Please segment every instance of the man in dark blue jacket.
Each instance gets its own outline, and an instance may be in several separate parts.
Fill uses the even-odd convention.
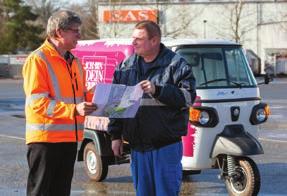
[[[131,170],[135,189],[138,196],[154,196],[169,195],[174,196],[179,194],[182,176],[182,167],[181,163],[182,153],[182,149],[181,136],[186,136],[189,113],[189,108],[192,104],[196,96],[195,87],[195,80],[192,71],[191,66],[180,56],[164,46],[161,42],[161,32],[159,27],[156,23],[149,21],[143,21],[136,24],[132,37],[135,54],[121,64],[115,72],[113,83],[131,86],[141,83],[140,84],[144,92],[140,107],[135,117],[131,119],[110,119],[109,130],[112,140],[112,148],[115,156],[121,156],[123,149],[122,139],[128,141],[131,147]]]

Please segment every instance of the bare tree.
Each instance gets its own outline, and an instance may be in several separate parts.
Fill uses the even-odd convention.
[[[192,28],[192,22],[196,21],[203,11],[203,7],[202,9],[197,9],[197,10],[186,7],[181,7],[180,10],[175,13],[172,18],[167,19],[165,24],[161,24],[161,29],[166,29],[163,34],[163,36],[168,37],[174,38],[181,37],[197,37],[198,35]],[[181,22],[176,22],[179,21]]]
[[[38,15],[38,19],[37,22],[44,28],[46,28],[47,22],[52,13],[60,9],[61,5],[62,6],[58,1],[54,0],[40,0],[42,1],[36,0],[26,0],[26,1],[32,8],[33,12],[37,14]]]
[[[158,10],[157,21],[159,25],[161,28],[163,37],[177,38],[178,37],[196,37],[198,36],[192,28],[192,22],[196,21],[201,15],[204,9],[202,8],[198,9],[198,8],[194,9],[190,7],[184,6],[180,6],[180,8],[176,10],[176,8],[172,9],[172,7],[169,3],[157,0],[155,0],[156,6],[156,10]],[[168,18],[167,17],[167,12],[171,12],[174,14],[170,14]]]
[[[69,5],[69,9],[74,11],[79,14],[82,20],[81,32],[82,36],[81,34],[82,39],[97,39],[99,38],[98,25],[98,0],[88,0],[87,3],[83,4],[73,4]]]
[[[51,0],[40,0],[42,1],[34,0],[26,0],[28,4],[32,6],[33,10],[33,12],[39,15],[39,19],[35,22],[39,24],[44,28],[46,28],[47,22],[52,13],[63,8],[68,9],[74,11],[79,14],[83,22],[81,31],[82,35],[82,39],[96,39],[99,37],[98,34],[98,0],[89,0],[85,3],[81,2],[75,3],[68,2],[67,0],[63,1]],[[45,36],[45,32],[43,32],[43,36]]]
[[[230,26],[232,33],[232,37],[236,42],[240,42],[240,39],[242,35],[247,31],[243,30],[240,31],[241,24],[240,21],[242,16],[242,12],[243,10],[244,4],[243,0],[239,0],[235,5],[230,11],[230,19],[229,17]]]
[[[84,18],[83,29],[83,37],[86,39],[94,39],[99,38],[98,21],[98,0],[88,0],[88,13],[86,17]]]
[[[281,18],[280,23],[282,25],[280,25],[282,29],[286,32],[287,32],[287,11],[285,10],[284,10],[281,16],[282,20]]]
[[[245,9],[246,3],[242,0],[237,0],[237,2],[224,6],[227,11],[228,15],[223,17],[228,19],[227,23],[226,21],[227,26],[221,26],[221,28],[213,26],[216,30],[217,28],[217,34],[223,37],[227,37],[233,40],[238,43],[243,43],[245,38],[245,35],[249,32],[253,30],[257,27],[257,24],[252,22],[250,19],[251,18],[257,13],[255,11],[249,12]],[[224,21],[220,23],[224,24]]]
[[[116,38],[121,37],[126,35],[127,31],[127,26],[129,26],[128,24],[124,24],[119,21],[118,20],[118,12],[123,6],[122,7],[122,2],[126,2],[125,3],[127,2],[123,0],[106,0],[106,5],[109,9],[110,15],[109,21],[99,21],[99,25],[101,29],[101,32],[104,32],[104,35],[102,35],[106,38]]]
[[[123,30],[123,29],[122,25],[117,22],[112,22],[104,28],[109,28],[109,33],[110,33],[109,37],[111,37],[116,38],[120,36],[120,32],[124,31]],[[121,6],[122,0],[108,0],[109,2],[109,6],[112,13],[114,11],[112,10],[121,9]]]

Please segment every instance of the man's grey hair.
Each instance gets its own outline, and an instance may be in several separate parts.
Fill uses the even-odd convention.
[[[74,12],[67,10],[61,10],[56,12],[48,19],[47,28],[47,33],[48,37],[55,37],[56,33],[56,30],[63,29],[61,30],[66,30],[70,28],[72,25],[77,24],[82,24],[80,17]]]

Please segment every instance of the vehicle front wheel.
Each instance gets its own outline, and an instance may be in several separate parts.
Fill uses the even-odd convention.
[[[250,196],[257,195],[260,189],[260,174],[255,162],[251,159],[247,157],[239,157],[241,158],[236,158],[236,160],[235,173],[233,177],[227,177],[225,180],[226,187],[229,193],[229,195],[236,196]]]
[[[84,168],[86,173],[89,177],[91,180],[98,181],[98,182],[103,180],[106,178],[108,171],[108,162],[107,158],[103,157],[101,157],[97,151],[93,142],[88,142],[84,149]]]

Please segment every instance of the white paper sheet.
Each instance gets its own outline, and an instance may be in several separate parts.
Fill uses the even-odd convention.
[[[98,109],[91,115],[98,116],[102,116],[112,118],[134,118],[139,107],[141,98],[142,98],[143,92],[140,86],[141,85],[129,86],[118,84],[105,84],[99,83],[101,84],[97,84],[93,99],[93,103],[97,104]]]

